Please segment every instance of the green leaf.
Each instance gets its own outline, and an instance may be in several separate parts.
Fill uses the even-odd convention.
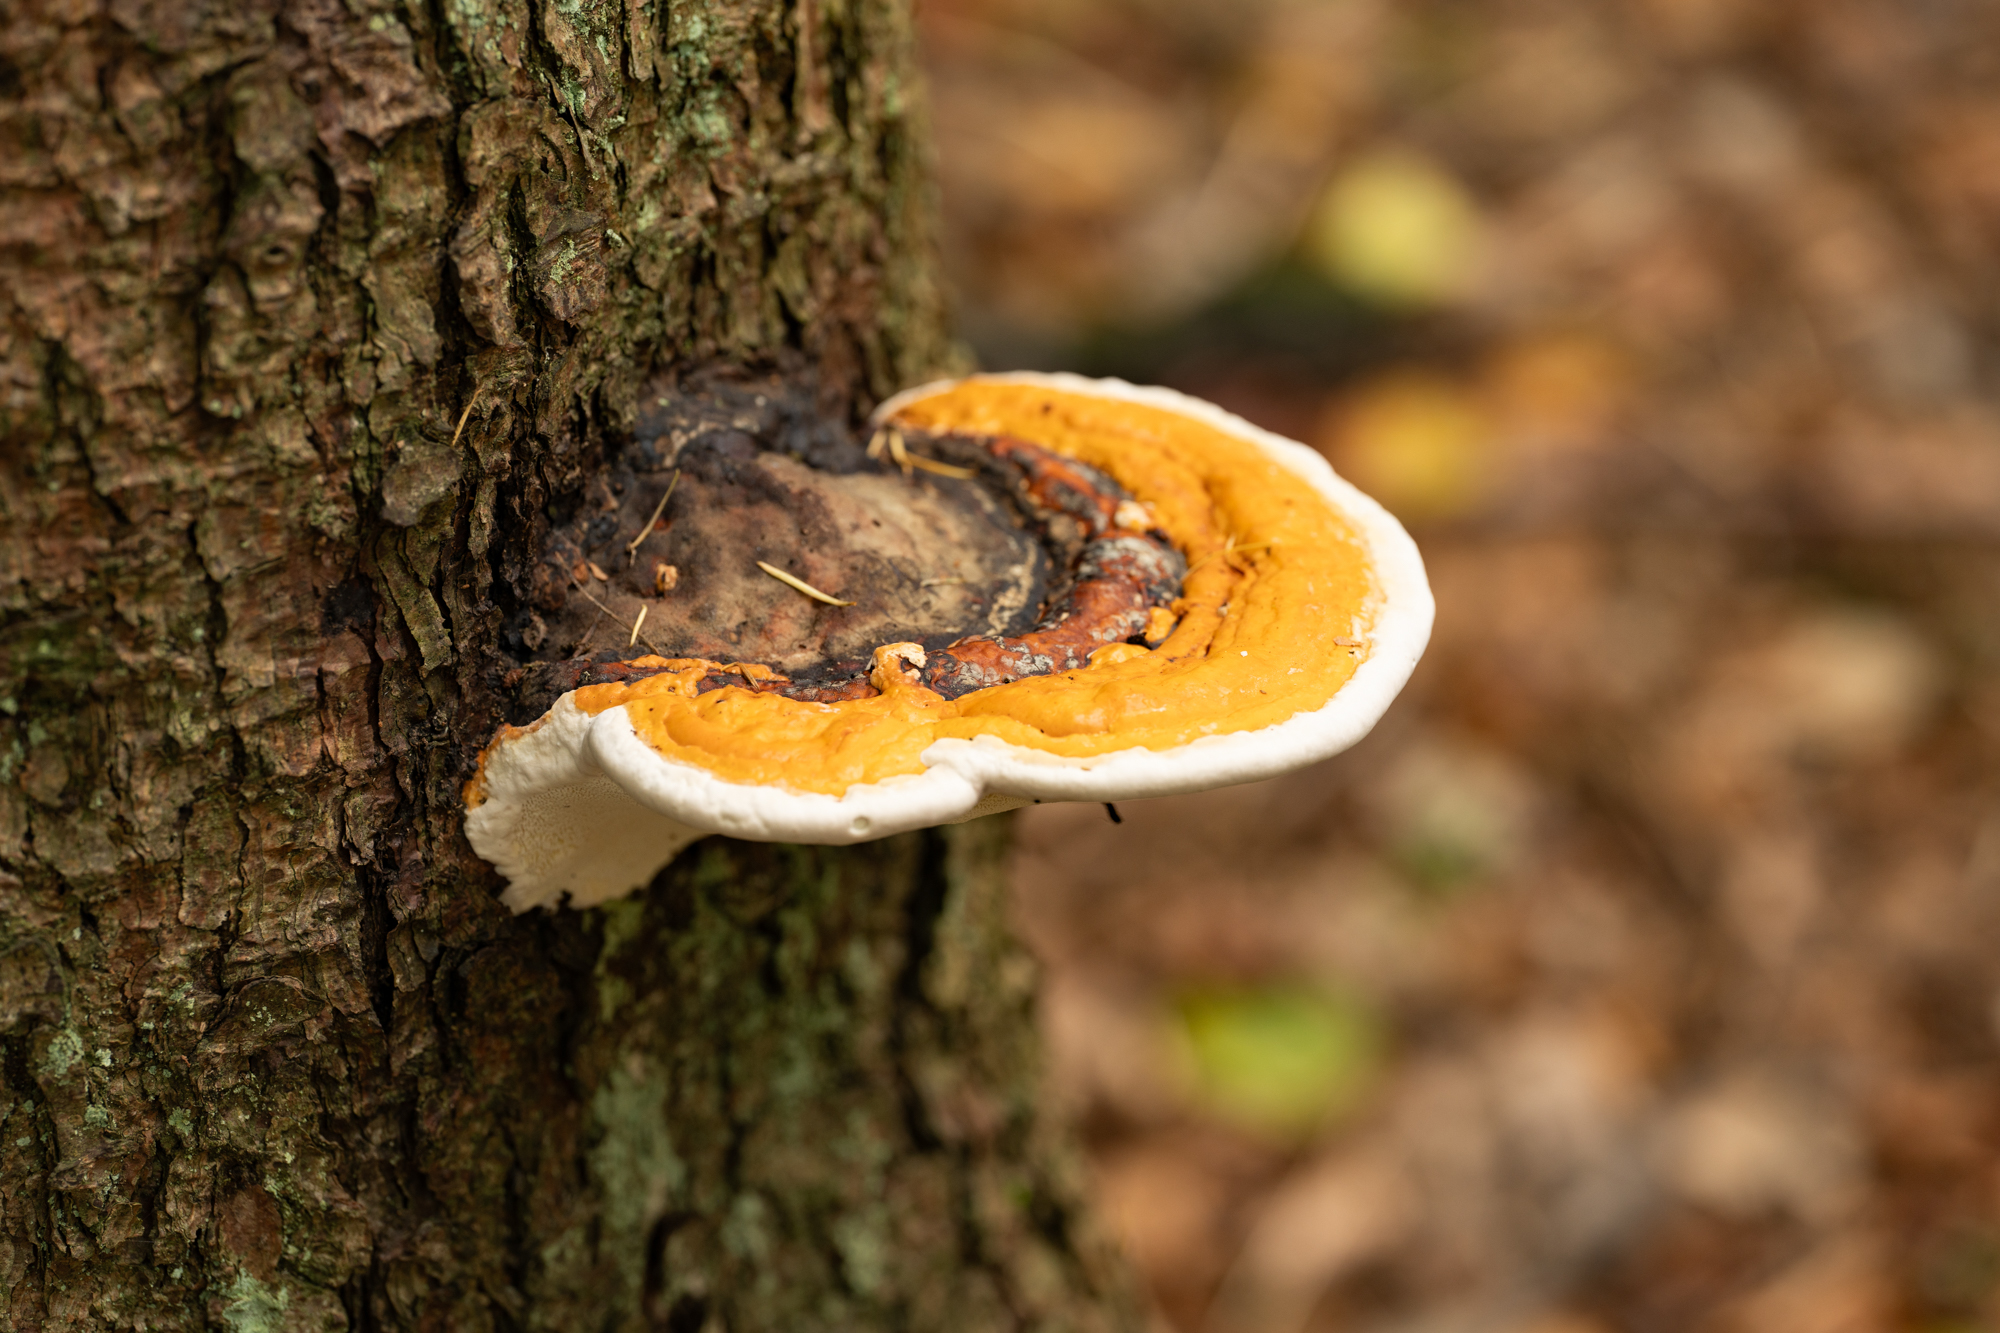
[[[1200,1098],[1212,1112],[1252,1130],[1286,1136],[1306,1133],[1352,1107],[1372,1082],[1381,1055],[1381,1020],[1360,1000],[1319,988],[1284,984],[1267,987],[1197,992],[1182,997],[1176,1009]]]

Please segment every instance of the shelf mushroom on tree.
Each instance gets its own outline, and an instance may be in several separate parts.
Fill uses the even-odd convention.
[[[763,841],[848,844],[1046,801],[1104,801],[1180,793],[1275,776],[1335,754],[1366,734],[1406,681],[1428,639],[1434,609],[1418,552],[1398,523],[1307,448],[1176,393],[1069,375],[985,375],[911,390],[881,405],[868,451],[821,448],[817,459],[726,429],[685,437],[633,476],[631,499],[660,494],[635,537],[599,523],[556,545],[551,564],[584,596],[554,606],[630,624],[629,660],[575,660],[543,675],[573,685],[528,725],[503,728],[465,789],[468,839],[508,879],[508,906],[593,905],[642,887],[687,844],[710,832]],[[678,557],[640,566],[649,538]]]

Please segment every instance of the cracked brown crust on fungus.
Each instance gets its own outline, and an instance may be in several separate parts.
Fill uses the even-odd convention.
[[[783,431],[709,430],[675,448],[635,448],[632,462],[603,483],[605,509],[581,514],[552,535],[537,574],[538,594],[523,644],[553,656],[516,670],[530,707],[581,686],[630,682],[704,662],[697,693],[733,685],[821,704],[874,697],[872,649],[883,642],[914,642],[928,650],[918,679],[946,700],[1010,681],[1083,668],[1104,646],[1160,639],[1187,564],[1126,490],[1104,472],[1017,438],[899,431],[898,449],[935,468],[901,470],[891,457],[871,458],[846,439],[804,450]],[[766,553],[780,569],[809,565],[851,605],[819,606],[765,577],[755,564]],[[964,571],[925,577],[925,569]]]

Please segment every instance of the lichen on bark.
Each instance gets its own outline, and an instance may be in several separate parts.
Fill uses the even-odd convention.
[[[1123,1319],[1117,1283],[1080,1231],[1060,1152],[1034,1115],[1024,967],[999,924],[995,831],[978,827],[838,851],[707,844],[632,902],[594,913],[510,919],[460,835],[457,783],[501,712],[499,641],[543,535],[626,438],[642,402],[728,365],[789,376],[838,421],[952,360],[934,278],[908,15],[891,0],[73,4],[29,0],[0,11],[0,1287],[11,1328],[425,1328],[1094,1327]]]

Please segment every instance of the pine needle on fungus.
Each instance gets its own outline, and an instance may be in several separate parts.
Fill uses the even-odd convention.
[[[585,584],[579,581],[574,583],[575,588],[604,615],[610,616],[615,622],[622,626],[626,623],[603,602],[593,595]],[[638,616],[630,625],[631,638],[628,642],[628,647],[633,646],[642,637],[641,628],[648,608],[642,605]],[[659,649],[648,636],[645,640],[647,645],[655,654],[659,654]],[[594,633],[595,625],[590,632]]]
[[[905,460],[908,466],[923,470],[937,475],[959,479],[969,479],[976,475],[973,469],[945,463],[915,454],[907,454]]]
[[[871,440],[866,452],[871,459],[880,459],[885,451],[908,478],[916,468],[937,475],[966,480],[976,475],[975,469],[949,464],[909,452],[904,439],[899,432],[886,429],[877,432]]]
[[[653,531],[661,516],[677,485],[681,469],[676,468],[668,486],[647,522],[628,545],[628,562],[636,558],[636,553],[639,546]]]
[[[786,572],[760,560],[756,562],[759,568],[769,576],[818,601],[836,607],[844,607],[856,605],[853,601],[839,599],[821,590]]]

